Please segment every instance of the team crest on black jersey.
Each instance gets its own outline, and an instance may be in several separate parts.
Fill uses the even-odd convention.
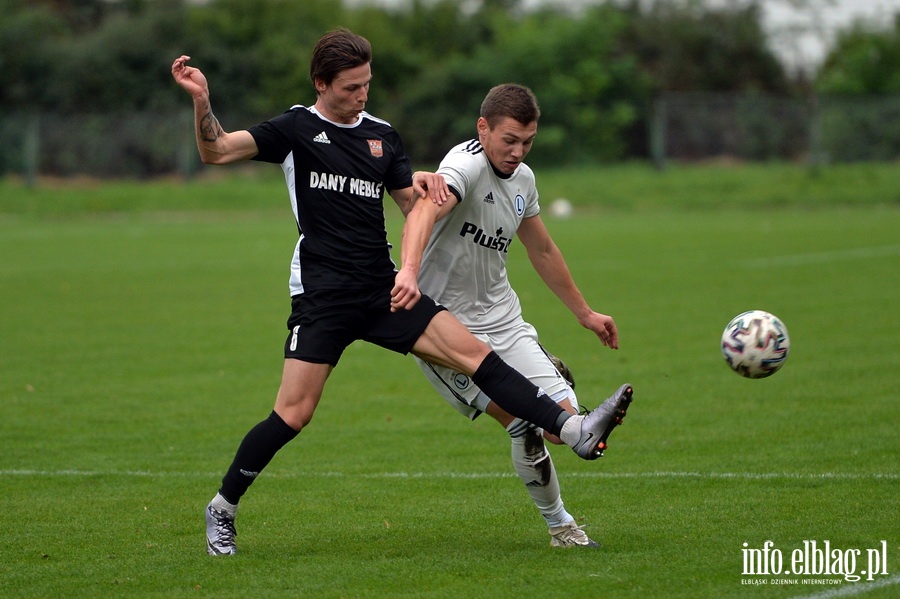
[[[371,138],[368,142],[369,148],[371,153],[373,157],[379,158],[383,156],[382,140],[371,140]]]

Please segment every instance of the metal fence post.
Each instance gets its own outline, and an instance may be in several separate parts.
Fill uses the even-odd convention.
[[[185,110],[178,113],[178,120],[181,132],[178,138],[178,144],[176,150],[176,162],[181,175],[186,179],[192,178],[199,171],[199,165],[194,128],[194,116],[193,111]]]
[[[650,125],[649,130],[650,138],[649,143],[652,162],[657,170],[663,170],[666,165],[666,122],[667,114],[665,101],[662,96],[654,100],[650,113]]]
[[[817,94],[812,93],[809,99],[810,110],[809,137],[809,160],[812,171],[816,172],[825,165],[826,159],[823,143],[822,119],[820,105],[820,100]]]
[[[26,185],[30,188],[36,185],[40,162],[39,158],[40,154],[40,119],[39,114],[35,112],[27,113],[26,119],[23,149],[23,163],[25,174]]]

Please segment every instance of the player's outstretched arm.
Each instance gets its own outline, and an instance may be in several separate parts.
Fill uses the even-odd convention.
[[[539,216],[524,218],[516,234],[525,247],[533,267],[547,286],[567,307],[576,317],[581,325],[594,332],[604,345],[613,349],[618,349],[619,343],[617,327],[612,317],[592,310],[578,288],[562,255]]]
[[[205,164],[224,164],[249,159],[259,153],[255,141],[249,132],[243,130],[231,133],[225,132],[212,112],[207,79],[199,69],[186,65],[190,57],[183,55],[174,61],[171,70],[174,80],[192,97],[194,105],[196,142],[201,159]]]
[[[424,252],[436,222],[448,214],[456,203],[455,196],[449,201],[439,206],[426,196],[420,196],[409,188],[408,190],[392,191],[391,195],[399,205],[403,206],[401,198],[411,197],[410,203],[411,207],[408,212],[401,239],[401,267],[395,277],[395,284],[391,296],[391,311],[412,308],[422,295],[418,287],[418,276]]]

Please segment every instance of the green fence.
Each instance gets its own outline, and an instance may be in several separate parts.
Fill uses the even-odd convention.
[[[685,93],[660,96],[635,127],[649,132],[646,155],[624,156],[628,159],[651,159],[660,167],[670,160],[691,161],[725,157],[745,161],[801,161],[813,164],[862,161],[894,161],[900,158],[900,96],[866,97],[813,97],[806,99],[767,96],[760,94],[717,94]],[[191,110],[170,113],[82,114],[26,113],[0,115],[0,175],[20,174],[32,182],[39,176],[150,177],[175,174],[190,176],[200,168],[194,142]],[[231,129],[245,127],[261,120],[255,117],[237,118],[230,116]],[[593,131],[564,132],[574,141],[576,136],[597,134]]]
[[[698,160],[722,157],[753,161],[783,160],[802,161],[818,164],[833,162],[894,161],[900,158],[900,96],[864,97],[813,96],[805,99],[778,97],[755,94],[716,94],[683,93],[664,95],[656,101],[650,116],[651,156],[659,166],[670,160]]]

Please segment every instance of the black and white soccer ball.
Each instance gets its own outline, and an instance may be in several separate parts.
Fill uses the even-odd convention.
[[[758,310],[751,310],[735,316],[728,324],[722,334],[721,341],[722,354],[732,370],[745,377],[753,379],[764,378],[772,375],[782,367],[787,359],[790,351],[790,341],[787,329],[781,320],[769,312]]]

